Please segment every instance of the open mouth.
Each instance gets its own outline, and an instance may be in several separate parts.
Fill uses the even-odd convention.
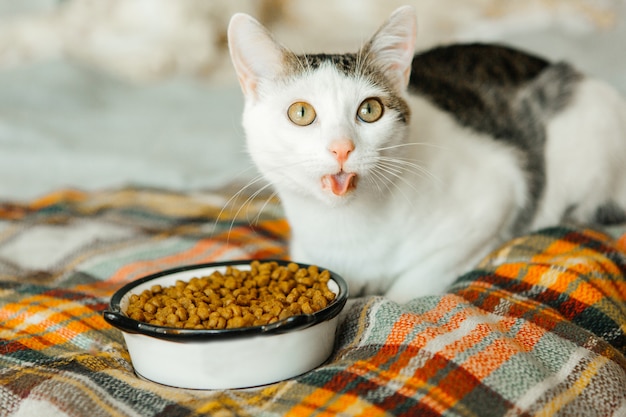
[[[335,195],[340,196],[344,195],[351,190],[356,188],[356,181],[357,177],[355,173],[349,173],[342,170],[339,172],[334,174],[330,174],[326,175],[321,178],[322,188],[331,190]]]

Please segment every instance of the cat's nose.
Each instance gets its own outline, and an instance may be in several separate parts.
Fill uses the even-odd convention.
[[[336,160],[342,165],[347,160],[349,155],[355,148],[354,144],[352,140],[345,138],[333,140],[329,147],[329,151],[333,154]]]

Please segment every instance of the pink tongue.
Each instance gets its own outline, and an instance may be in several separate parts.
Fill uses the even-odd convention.
[[[338,196],[343,195],[347,192],[353,188],[356,188],[355,181],[356,177],[356,173],[347,173],[343,171],[338,172],[340,173],[326,175],[322,178],[322,182],[323,188],[327,189],[330,188],[333,193]]]

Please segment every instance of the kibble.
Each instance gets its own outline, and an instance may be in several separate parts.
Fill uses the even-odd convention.
[[[240,270],[229,265],[224,272],[215,271],[209,276],[192,278],[188,283],[180,280],[170,287],[155,285],[139,294],[131,295],[126,313],[129,318],[155,325],[191,329],[223,329],[265,325],[299,314],[311,314],[324,308],[335,299],[335,294],[328,287],[330,273],[326,270],[321,271],[315,266],[303,268],[293,262],[282,266],[275,262],[265,262],[253,261],[250,266],[250,270]]]

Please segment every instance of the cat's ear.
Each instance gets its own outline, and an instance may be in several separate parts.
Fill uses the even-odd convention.
[[[274,78],[282,72],[284,55],[287,51],[274,40],[267,30],[256,20],[247,14],[239,13],[232,16],[228,29],[228,42],[230,55],[242,89],[246,97],[256,97],[258,81],[268,78]]]
[[[415,45],[417,30],[417,26],[415,10],[410,6],[405,6],[395,10],[390,17],[379,29],[361,51],[391,79],[398,91],[404,91],[408,85]]]

